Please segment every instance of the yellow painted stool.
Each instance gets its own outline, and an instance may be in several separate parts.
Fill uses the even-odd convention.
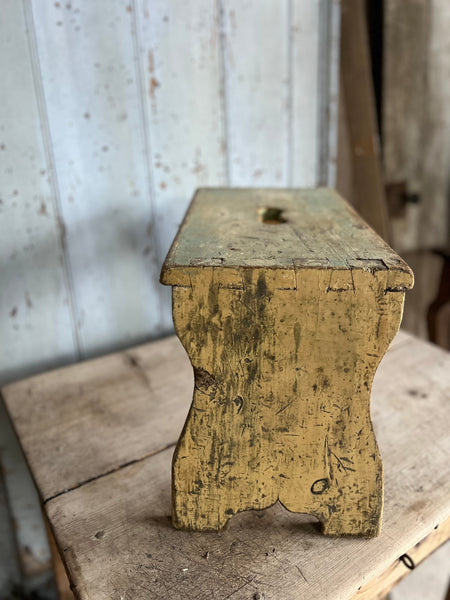
[[[413,274],[407,265],[371,230],[342,198],[329,189],[301,190],[205,189],[198,191],[162,268],[161,282],[173,286],[173,316],[175,329],[193,365],[195,382],[193,402],[174,455],[172,521],[176,528],[195,530],[221,530],[233,514],[250,509],[263,509],[280,501],[288,510],[317,516],[326,534],[375,536],[380,531],[383,502],[383,470],[370,416],[370,392],[375,371],[400,326],[405,290],[413,287]]]

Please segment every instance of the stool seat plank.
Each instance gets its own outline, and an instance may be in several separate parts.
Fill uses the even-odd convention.
[[[251,511],[236,516],[222,533],[207,533],[176,531],[170,524],[170,467],[172,448],[139,458],[150,430],[156,430],[163,422],[160,412],[149,412],[149,428],[137,427],[133,407],[143,401],[138,394],[120,404],[114,396],[119,394],[115,373],[97,380],[103,395],[104,419],[108,423],[108,399],[123,430],[121,441],[129,439],[132,450],[123,456],[134,457],[135,462],[105,474],[103,461],[97,464],[97,478],[45,501],[45,509],[70,576],[76,597],[81,600],[162,599],[251,599],[258,593],[281,600],[367,598],[366,590],[386,572],[392,582],[409,572],[397,558],[409,551],[414,560],[414,546],[428,537],[430,551],[450,535],[450,444],[449,433],[450,356],[437,348],[401,333],[388,351],[377,372],[372,391],[372,415],[385,466],[385,502],[383,527],[379,537],[369,540],[357,538],[330,538],[320,535],[312,517],[288,513],[278,504],[263,512]],[[43,376],[64,388],[65,382],[76,378],[78,369],[87,375],[86,363],[37,377],[8,387],[3,395],[17,432],[26,432],[26,440],[21,441],[43,500],[50,496],[38,485],[49,466],[64,477],[73,467],[82,481],[94,476],[90,452],[80,453],[81,436],[74,444],[65,442],[66,418],[81,408],[89,412],[79,423],[84,431],[90,431],[86,421],[96,412],[94,391],[90,389],[90,406],[80,390],[70,400],[73,409],[56,412],[52,425],[52,443],[47,445],[47,455],[40,450],[45,444],[32,442],[33,437],[43,437],[44,429],[35,416],[54,404],[46,386],[36,387],[32,396],[22,394]],[[156,391],[167,377],[176,391],[164,420],[182,422],[190,399],[190,381],[186,378],[184,353],[177,343],[170,346],[173,352],[155,369],[158,342],[138,349],[139,355],[154,356],[142,369],[152,378]],[[106,425],[96,443],[97,452],[105,453],[117,432]],[[172,445],[178,432],[166,432],[160,441]],[[97,362],[97,371],[110,362],[111,356]],[[26,424],[26,408],[35,405]],[[134,370],[132,378],[141,379],[143,374]],[[151,407],[155,398],[147,387]],[[58,440],[66,450],[58,452]]]
[[[169,252],[162,273],[162,283],[170,285],[190,285],[189,275],[194,276],[200,269],[215,268],[216,275],[231,278],[233,272],[247,268],[261,268],[284,272],[307,267],[332,269],[361,268],[365,267],[377,270],[394,270],[393,280],[398,278],[398,285],[410,286],[411,272],[406,264],[361,218],[348,203],[332,190],[326,188],[310,189],[299,189],[205,188],[198,191]],[[282,235],[277,226],[267,227],[266,223],[277,224],[277,218],[282,228]],[[221,275],[223,269],[229,273]]]

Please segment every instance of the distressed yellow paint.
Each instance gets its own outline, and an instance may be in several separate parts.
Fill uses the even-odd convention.
[[[195,379],[193,402],[173,458],[173,526],[193,530],[221,530],[233,514],[250,509],[262,509],[279,501],[290,511],[314,514],[323,525],[324,534],[376,536],[380,530],[383,501],[383,478],[382,465],[370,418],[370,393],[374,373],[401,321],[405,288],[412,286],[412,274],[403,261],[360,221],[342,199],[329,190],[301,191],[276,191],[208,190],[192,206],[163,268],[162,281],[173,285],[173,313],[175,329],[193,364]],[[245,223],[263,205],[282,208],[287,222],[278,225],[250,222],[251,237],[259,230],[258,243],[267,236],[270,254],[252,257],[252,239],[245,257]],[[289,239],[292,228],[299,240],[311,233],[301,227],[318,227],[332,235],[322,240],[327,252],[321,255],[321,239],[305,258],[292,243],[286,250],[281,239]],[[215,220],[218,228],[211,234],[228,241],[226,251],[220,256],[195,258],[177,249],[200,247]],[[231,205],[236,199],[248,209],[240,225],[239,240],[233,240],[233,227],[222,227],[217,215],[217,194],[225,196],[220,205],[225,215],[236,217],[235,209],[227,213],[227,197]],[[328,256],[336,231],[320,205],[321,199],[341,223],[337,254]],[[303,214],[293,210],[306,194],[320,206],[302,205]],[[355,247],[355,227],[365,243]],[[238,242],[243,255],[234,258],[232,253]],[[273,251],[278,245],[283,253],[281,261]]]

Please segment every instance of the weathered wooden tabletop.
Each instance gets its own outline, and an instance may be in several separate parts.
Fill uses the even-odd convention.
[[[327,538],[320,534],[312,517],[290,514],[278,505],[262,512],[252,511],[235,516],[223,533],[189,533],[172,529],[170,522],[170,465],[173,449],[189,407],[193,384],[190,364],[177,338],[169,338],[110,356],[51,372],[3,388],[2,393],[29,463],[77,597],[84,600],[196,599],[252,599],[259,595],[267,600],[374,598],[409,571],[399,559],[406,552],[417,562],[450,536],[450,354],[400,332],[380,366],[374,382],[372,400],[373,419],[385,467],[385,510],[381,535],[375,539]]]

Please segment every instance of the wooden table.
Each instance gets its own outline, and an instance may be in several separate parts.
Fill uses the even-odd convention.
[[[235,516],[223,533],[187,533],[170,527],[170,466],[173,449],[189,407],[193,381],[190,364],[177,339],[173,337],[34,377],[3,388],[3,396],[25,453],[77,598],[85,600],[195,599],[236,600],[263,597],[267,600],[378,598],[410,571],[399,558],[406,553],[416,564],[450,537],[450,354],[401,332],[382,362],[374,382],[372,400],[373,419],[385,468],[385,509],[381,536],[370,540],[358,538],[329,538],[319,534],[314,517],[290,514],[278,505],[262,512],[252,511]]]

